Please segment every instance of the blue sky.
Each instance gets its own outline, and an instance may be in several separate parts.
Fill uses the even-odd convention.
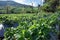
[[[37,6],[38,4],[43,5],[44,0],[12,0],[19,3],[28,5],[32,5],[33,2],[33,6]],[[5,0],[0,0],[1,1],[7,1]]]
[[[30,5],[32,5],[33,2],[33,6],[37,6],[39,4],[43,5],[44,0],[12,0],[15,1],[19,3]]]

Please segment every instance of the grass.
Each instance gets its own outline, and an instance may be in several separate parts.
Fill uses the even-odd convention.
[[[0,14],[0,16],[31,16],[35,14],[33,14]]]

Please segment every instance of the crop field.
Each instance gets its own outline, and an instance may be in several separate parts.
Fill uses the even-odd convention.
[[[42,13],[43,14],[39,13],[37,14],[0,14],[0,23],[4,24],[5,25],[10,25],[8,26],[10,27],[5,29],[4,38],[5,36],[4,40],[48,40],[53,38],[51,35],[54,35],[55,33],[55,37],[57,35],[59,34],[58,30],[60,30],[56,28],[56,25],[60,26],[60,24],[59,20],[60,22],[59,17],[60,14],[58,13],[59,14],[55,13],[56,14],[48,13],[50,14]],[[15,28],[14,24],[15,26],[15,23],[17,23],[16,26],[17,25]],[[58,38],[54,37],[56,40]]]
[[[0,40],[60,40],[60,0],[0,0]]]

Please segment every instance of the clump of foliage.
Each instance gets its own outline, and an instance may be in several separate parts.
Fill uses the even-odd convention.
[[[60,0],[45,0],[45,3],[42,8],[44,11],[46,11],[46,12],[56,12],[58,8],[60,9],[59,7],[60,6],[60,2],[59,2]],[[60,10],[59,11],[60,11]]]
[[[56,23],[58,22],[56,21],[58,17],[58,14],[37,14],[39,15],[28,16],[30,17],[26,16],[17,16],[13,17],[13,15],[12,17],[8,17],[9,21],[10,20],[13,18],[13,20],[17,21],[18,23],[19,21],[19,26],[16,28],[13,27],[6,29],[5,36],[4,34],[5,38],[3,39],[10,40],[49,40],[51,36],[49,34],[50,32],[54,32],[55,34],[56,30],[55,28],[54,28]],[[53,28],[53,29],[52,30],[52,28]]]

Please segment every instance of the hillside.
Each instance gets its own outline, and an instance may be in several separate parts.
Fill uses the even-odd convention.
[[[10,6],[15,6],[20,7],[24,6],[25,7],[29,7],[30,5],[21,4],[14,1],[0,1],[0,6],[7,6],[7,4]]]
[[[19,13],[24,11],[21,11],[25,8],[27,8],[31,9],[29,8],[33,6],[22,4],[18,3],[14,1],[0,1],[0,14],[8,13],[7,12],[7,7],[9,11],[9,13],[13,12],[14,13]]]

